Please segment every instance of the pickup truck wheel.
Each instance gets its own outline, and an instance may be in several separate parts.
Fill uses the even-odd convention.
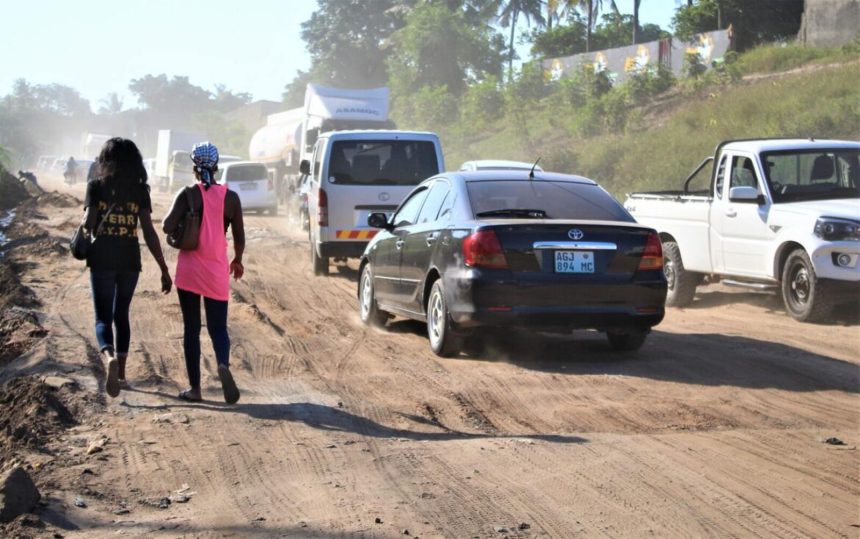
[[[662,244],[664,256],[664,266],[663,270],[667,280],[667,289],[666,306],[679,307],[684,307],[691,304],[695,295],[696,288],[701,279],[699,275],[685,270],[677,243],[669,241]]]
[[[813,265],[806,252],[802,249],[798,249],[789,254],[783,269],[781,287],[785,308],[794,319],[804,322],[816,322],[825,320],[831,313],[835,304],[835,299],[826,283],[819,281],[815,274]]]
[[[433,352],[437,355],[443,357],[451,357],[458,352],[459,341],[452,332],[453,324],[447,306],[442,282],[440,278],[432,286],[427,306],[427,328],[430,345]]]
[[[359,295],[360,317],[363,324],[379,327],[383,326],[389,317],[388,313],[379,309],[375,297],[375,293],[373,285],[373,277],[371,265],[368,263],[363,267],[359,283]]]
[[[619,352],[635,351],[641,348],[647,337],[648,333],[644,331],[632,333],[607,332],[607,338],[612,349]]]
[[[320,257],[317,253],[313,239],[313,237],[309,235],[310,241],[311,261],[314,275],[320,275],[325,276],[329,274],[329,257]]]

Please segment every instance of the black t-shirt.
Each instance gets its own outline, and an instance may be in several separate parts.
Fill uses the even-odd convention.
[[[151,212],[151,201],[149,192],[144,184],[138,184],[124,200],[118,199],[114,201],[107,188],[101,181],[95,180],[88,183],[84,208],[97,207],[97,219],[93,233],[101,227],[88,253],[87,266],[98,271],[125,271],[140,272],[142,268],[138,232],[139,215],[142,211]],[[112,206],[113,210],[107,215]]]

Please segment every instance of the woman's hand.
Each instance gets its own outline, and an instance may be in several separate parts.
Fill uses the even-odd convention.
[[[173,282],[169,273],[167,270],[163,270],[161,276],[161,284],[162,288],[161,289],[163,294],[167,294],[171,291]]]
[[[244,268],[242,263],[239,259],[234,259],[230,264],[230,274],[234,276],[234,280],[237,280],[241,279],[244,273]]]

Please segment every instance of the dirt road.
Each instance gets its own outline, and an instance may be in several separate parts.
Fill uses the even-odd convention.
[[[173,398],[186,384],[181,344],[181,317],[176,297],[159,295],[157,267],[147,257],[132,309],[131,389],[110,400],[102,390],[104,370],[95,354],[87,271],[68,256],[35,256],[21,278],[45,304],[43,325],[50,333],[41,346],[5,367],[3,378],[39,370],[39,363],[53,359],[78,384],[99,397],[87,419],[52,445],[53,458],[66,463],[51,472],[42,519],[67,537],[161,536],[168,537],[701,537],[860,537],[860,333],[856,316],[835,325],[800,324],[787,317],[775,297],[706,287],[689,310],[672,309],[638,354],[615,355],[601,336],[586,333],[548,340],[540,347],[517,336],[474,357],[440,359],[430,353],[422,325],[397,319],[384,330],[366,329],[357,318],[354,265],[325,278],[311,276],[307,243],[285,217],[249,217],[245,278],[234,286],[230,317],[233,368],[243,393],[239,405],[223,405],[208,338],[204,337],[204,404],[185,404]],[[66,236],[80,209],[51,207],[36,224],[56,236]],[[102,452],[87,456],[86,445],[99,437],[109,438]],[[168,200],[156,196],[156,217],[163,215]],[[174,494],[173,502],[159,510],[160,499]],[[86,509],[74,506],[76,496],[86,501]],[[834,436],[846,445],[823,443]]]

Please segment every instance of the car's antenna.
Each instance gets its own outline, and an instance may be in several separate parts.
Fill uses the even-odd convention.
[[[541,158],[542,157],[538,157],[538,158],[533,165],[530,171],[529,175],[529,179],[532,180],[534,179],[534,171],[537,165]]]

